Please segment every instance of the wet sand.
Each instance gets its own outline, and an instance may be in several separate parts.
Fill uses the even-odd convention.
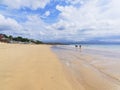
[[[51,46],[43,45],[29,45],[5,44],[1,44],[0,42],[0,90],[74,90],[74,89],[71,84],[68,80],[66,75],[61,64],[58,59],[57,59],[55,54],[51,52],[50,47]]]
[[[73,85],[75,90],[120,90],[120,69],[119,71],[120,66],[120,62],[119,58],[114,58],[116,57],[110,58],[112,57],[107,57],[100,55],[100,56],[95,54],[89,53],[81,53],[85,50],[82,49],[82,50],[74,48],[76,50],[71,49],[67,49],[63,47],[58,47],[60,48],[53,48],[53,50],[58,56],[63,64],[63,65],[65,69],[66,74],[69,76],[69,80],[72,84]]]

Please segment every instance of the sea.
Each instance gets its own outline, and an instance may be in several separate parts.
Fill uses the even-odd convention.
[[[85,44],[81,45],[81,47],[80,49],[78,44],[78,47],[74,47],[76,46],[73,44],[69,45],[56,45],[52,47],[52,50],[55,52],[60,54],[61,52],[64,53],[62,52],[67,51],[79,54],[93,55],[97,55],[103,57],[101,56],[111,58],[116,58],[120,59],[120,45],[116,44],[118,45],[108,45],[104,44],[106,45],[102,45],[96,44],[97,45]]]

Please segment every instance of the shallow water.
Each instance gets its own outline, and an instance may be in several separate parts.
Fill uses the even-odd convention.
[[[115,58],[120,58],[120,45],[83,45],[81,49],[79,48],[75,48],[75,46],[73,45],[59,45],[61,46],[57,45],[59,46],[54,46],[53,49],[55,49],[59,51],[60,49],[63,50],[69,50],[74,51],[75,54],[76,52],[79,53],[79,52],[83,54],[90,54],[101,55],[105,57],[112,57],[110,58],[115,57],[113,58],[117,57]]]
[[[71,78],[75,79],[75,83],[78,82],[83,85],[84,89],[85,90],[120,90],[120,69],[119,71],[120,65],[120,46],[116,45],[107,46],[106,44],[105,46],[103,45],[99,46],[95,45],[82,45],[82,48],[75,48],[74,45],[60,45],[56,46],[53,46],[52,49],[58,56],[65,67],[67,68],[68,72],[69,73],[71,74]]]

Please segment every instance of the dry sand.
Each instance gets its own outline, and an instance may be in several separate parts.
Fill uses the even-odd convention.
[[[59,61],[53,53],[51,52],[50,47],[51,46],[43,45],[29,45],[5,44],[1,44],[0,42],[0,90],[74,90],[71,84],[68,80],[62,66]]]

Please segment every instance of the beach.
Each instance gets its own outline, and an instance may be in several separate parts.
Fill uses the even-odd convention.
[[[68,45],[64,46],[64,45],[53,46],[49,45],[44,45],[16,44],[8,44],[0,43],[0,90],[120,90],[120,71],[119,69],[120,67],[119,52],[115,53],[116,51],[115,52],[109,49],[109,51],[103,51],[106,49],[99,49],[101,48],[94,49],[90,47],[89,48],[85,47],[82,47],[82,49],[73,47],[71,47]]]
[[[74,90],[65,73],[63,69],[63,67],[56,56],[50,49],[51,46],[47,45],[34,45],[16,44],[6,44],[0,43],[0,90]]]

